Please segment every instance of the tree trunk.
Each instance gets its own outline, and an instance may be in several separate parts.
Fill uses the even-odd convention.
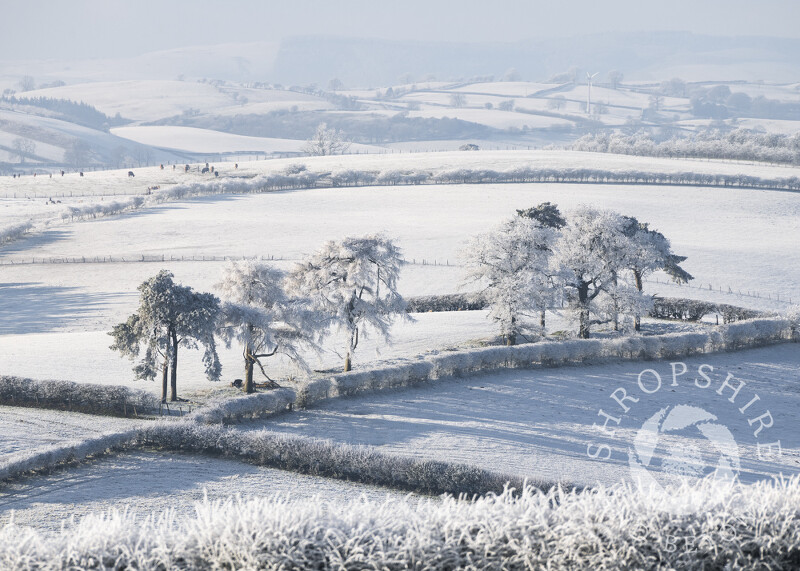
[[[641,292],[643,291],[642,275],[640,271],[634,270],[635,284],[638,291]],[[634,317],[634,327],[635,331],[639,332],[641,327],[641,316],[637,313]]]
[[[509,333],[506,337],[506,344],[507,346],[511,346],[515,345],[516,341],[516,334],[514,333]]]
[[[167,401],[168,387],[168,379],[169,359],[165,357],[164,363],[162,367],[162,403],[165,403]]]
[[[343,372],[347,372],[351,371],[351,355],[349,351],[348,351],[345,358],[344,367]]]
[[[546,329],[546,311],[541,309],[540,314],[540,326],[542,330],[542,334],[544,334]]]
[[[579,338],[588,339],[590,336],[590,323],[589,300],[589,282],[581,282],[577,289],[579,306]]]
[[[582,306],[580,309],[580,317],[579,334],[579,338],[586,339],[590,338],[590,329],[589,320],[590,316],[588,307]]]
[[[245,358],[245,365],[244,392],[248,394],[255,392],[254,385],[253,377],[254,363],[254,359],[248,354]]]
[[[177,377],[178,355],[178,345],[176,331],[173,329],[171,330],[172,346],[171,380],[170,378],[171,388],[171,393],[170,400],[174,402],[178,400],[177,391]]]

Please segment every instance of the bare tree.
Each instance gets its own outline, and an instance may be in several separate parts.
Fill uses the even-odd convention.
[[[613,70],[608,72],[608,78],[612,88],[616,90],[619,86],[623,79],[623,73],[617,70]]]
[[[346,153],[352,143],[346,141],[342,133],[333,128],[329,129],[325,123],[321,123],[317,128],[313,136],[307,140],[301,150],[305,153],[312,156],[323,156]]]
[[[35,89],[35,81],[32,76],[26,75],[21,78],[18,84],[21,92],[31,91]]]
[[[64,154],[64,162],[76,168],[83,168],[88,164],[90,156],[90,147],[86,141],[79,139],[75,139],[65,151]]]
[[[464,95],[460,93],[453,93],[450,97],[450,102],[451,106],[457,108],[461,108],[466,106],[466,99]]]
[[[36,146],[35,142],[29,139],[18,137],[13,142],[14,155],[18,156],[21,164],[24,164],[26,158],[32,157],[35,154]]]

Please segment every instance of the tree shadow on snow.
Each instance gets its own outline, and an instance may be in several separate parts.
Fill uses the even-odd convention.
[[[38,333],[52,331],[94,313],[100,313],[107,305],[117,302],[124,294],[100,293],[86,293],[75,287],[46,286],[35,283],[24,283],[4,284],[0,283],[0,335]]]

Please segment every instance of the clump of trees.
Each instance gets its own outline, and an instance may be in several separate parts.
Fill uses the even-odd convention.
[[[659,141],[654,135],[644,130],[633,134],[617,133],[588,134],[577,140],[571,148],[579,151],[602,152],[633,155],[677,158],[688,157],[757,161],[792,164],[800,164],[800,134],[786,135],[771,133],[762,133],[745,129],[737,129],[727,132],[716,130],[703,131],[687,136],[675,136],[666,140]]]
[[[686,258],[673,254],[667,237],[635,219],[610,211],[583,206],[563,217],[555,204],[543,203],[536,207],[517,211],[518,216],[507,221],[491,232],[478,236],[469,242],[464,253],[469,278],[484,283],[484,295],[491,308],[491,313],[508,345],[515,345],[518,335],[535,329],[523,320],[524,316],[539,315],[538,335],[545,331],[544,312],[565,300],[578,321],[578,337],[589,338],[592,325],[611,322],[615,330],[620,329],[620,316],[628,316],[633,329],[639,331],[641,317],[652,306],[652,299],[643,293],[643,277],[656,270],[663,270],[677,282],[685,283],[693,277],[678,265]]]
[[[351,369],[352,354],[368,332],[375,331],[388,341],[390,325],[397,316],[407,319],[405,302],[397,290],[397,281],[402,262],[401,252],[390,239],[375,234],[329,242],[287,275],[266,265],[248,261],[234,262],[225,269],[222,280],[217,286],[223,298],[175,283],[173,273],[163,270],[140,285],[139,307],[126,321],[115,326],[110,333],[114,341],[110,348],[137,362],[133,368],[135,378],[150,380],[160,376],[162,381],[162,402],[169,400],[178,401],[177,378],[179,348],[204,349],[202,358],[207,379],[219,381],[222,368],[217,354],[215,337],[219,337],[229,348],[235,342],[241,346],[245,372],[244,389],[247,393],[255,391],[254,373],[256,366],[271,383],[262,361],[278,354],[285,355],[301,369],[308,370],[302,350],[319,350],[319,343],[332,332],[343,330],[346,335],[345,372]]]

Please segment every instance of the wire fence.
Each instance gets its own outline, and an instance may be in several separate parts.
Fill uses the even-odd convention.
[[[0,266],[45,265],[74,264],[131,263],[201,262],[222,262],[247,260],[264,262],[285,261],[299,262],[303,258],[280,255],[236,256],[224,255],[189,254],[143,254],[96,256],[60,256],[19,258],[0,258]],[[708,283],[700,283],[678,284],[670,280],[655,277],[643,281],[653,284],[662,284],[674,287],[687,288],[740,297],[768,300],[789,305],[793,304],[793,298],[784,294],[736,288]],[[403,260],[405,265],[459,268],[463,266],[446,258],[412,258]]]

